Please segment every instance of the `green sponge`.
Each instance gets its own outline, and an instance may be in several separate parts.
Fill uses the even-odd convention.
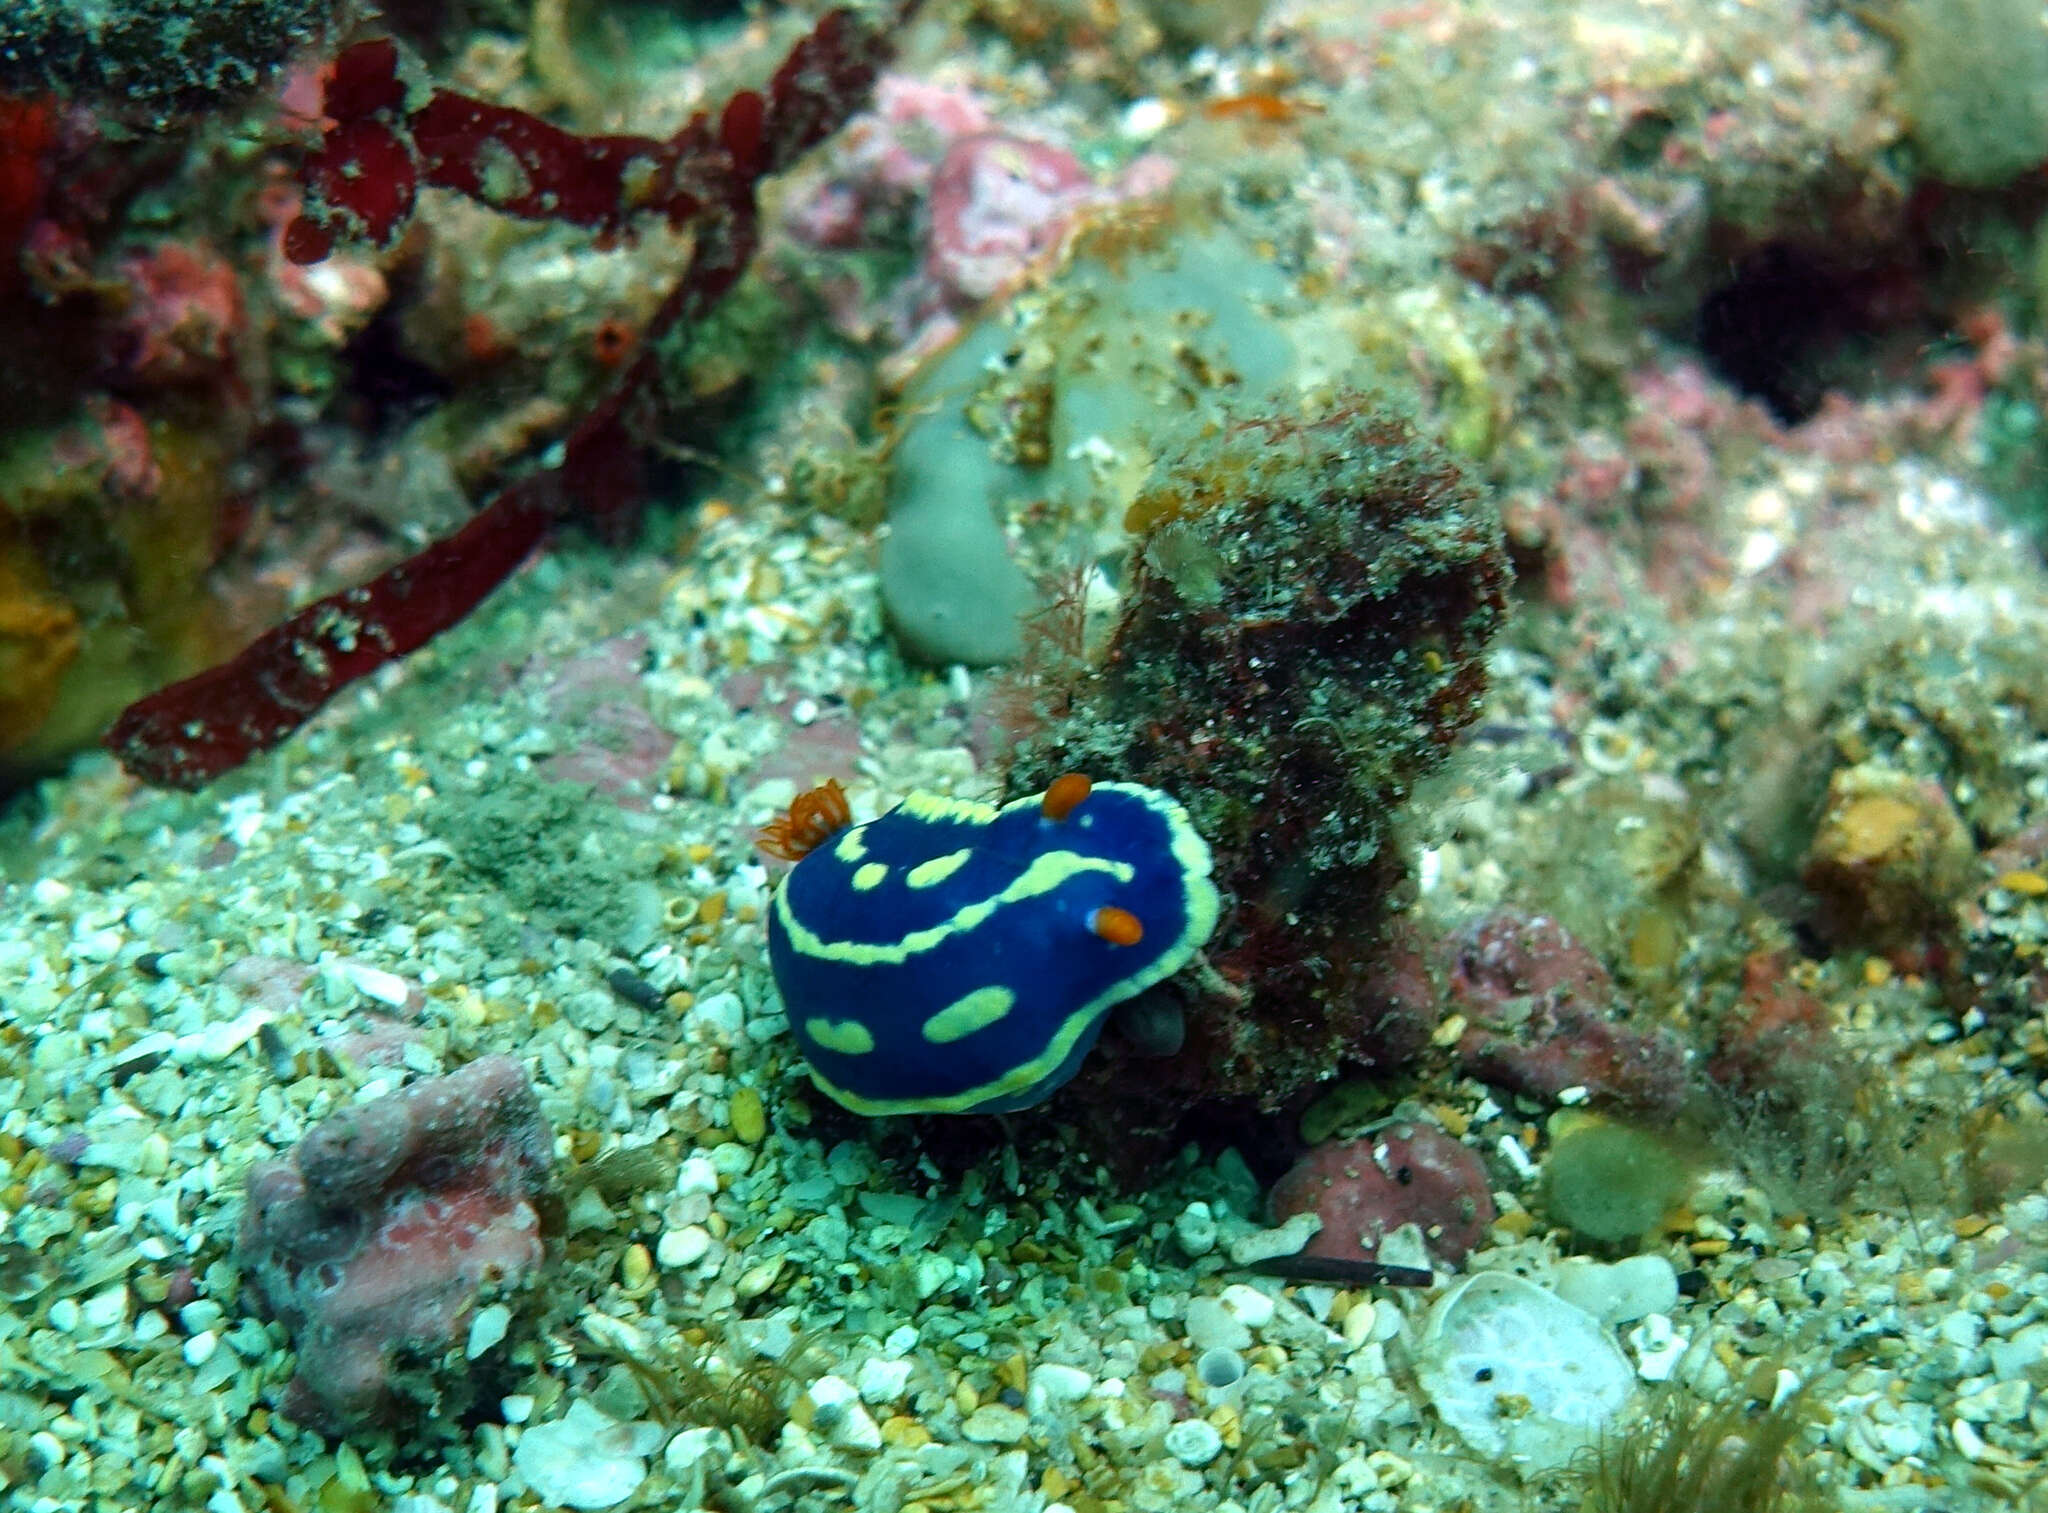
[[[1544,1192],[1551,1220],[1600,1245],[1634,1245],[1658,1227],[1687,1197],[1691,1176],[1686,1162],[1658,1135],[1598,1116],[1567,1113],[1552,1120],[1552,1146],[1543,1166]]]
[[[1910,120],[1913,137],[1934,175],[1951,184],[1996,188],[2048,159],[2048,28],[2044,28],[2040,0],[1898,0],[1892,6],[1859,13],[1895,38],[1899,48],[1897,72],[1901,103]]]

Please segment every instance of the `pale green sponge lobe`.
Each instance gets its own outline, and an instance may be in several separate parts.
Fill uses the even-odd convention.
[[[1898,74],[1902,102],[1916,143],[1934,177],[1962,186],[1989,187],[2003,184],[2048,159],[2048,20],[2041,0],[1906,0],[1872,17],[1895,35],[1900,51]]]

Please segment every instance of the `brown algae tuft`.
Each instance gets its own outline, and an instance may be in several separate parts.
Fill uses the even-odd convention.
[[[1669,1395],[1630,1432],[1608,1438],[1567,1473],[1581,1488],[1576,1507],[1583,1513],[1821,1513],[1831,1505],[1798,1467],[1795,1448],[1810,1415],[1804,1386],[1761,1408],[1737,1397],[1710,1403]]]

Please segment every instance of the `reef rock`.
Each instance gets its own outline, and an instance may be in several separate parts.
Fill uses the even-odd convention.
[[[546,1258],[540,1207],[551,1189],[552,1137],[523,1067],[508,1056],[490,1056],[322,1120],[285,1159],[260,1163],[250,1171],[239,1246],[243,1266],[261,1298],[292,1333],[300,1364],[283,1406],[293,1416],[338,1434],[413,1413],[459,1414],[489,1389],[493,1364],[503,1362]]]

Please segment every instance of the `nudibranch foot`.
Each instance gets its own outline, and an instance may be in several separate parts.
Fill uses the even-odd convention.
[[[831,824],[845,796],[794,805],[788,819],[764,834],[764,850],[808,841],[772,903],[768,924],[770,960],[791,1025],[819,1087],[844,1106],[864,1114],[1011,1111],[1039,1103],[1072,1077],[1098,1036],[1109,1010],[1181,969],[1210,937],[1220,910],[1208,846],[1179,802],[1155,788],[1069,776],[1036,794],[999,807],[918,793],[866,825]]]

